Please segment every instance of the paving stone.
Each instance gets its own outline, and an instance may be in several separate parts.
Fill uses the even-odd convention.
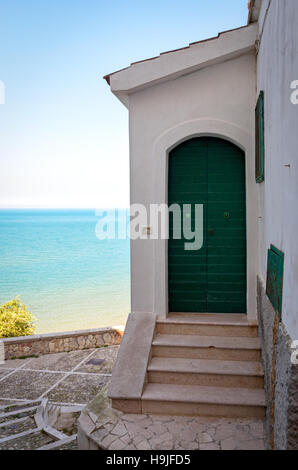
[[[174,446],[173,441],[167,441],[156,445],[155,449],[158,450],[169,450],[173,449]]]
[[[28,369],[26,368],[37,370],[44,370],[44,369],[56,371],[70,371],[88,356],[93,350],[88,350],[80,351],[76,351],[57,353],[43,355],[38,358],[34,359],[25,363],[23,369]]]
[[[165,433],[166,431],[167,433],[167,427],[166,429],[165,425],[159,423],[155,423],[150,427],[150,431],[157,435],[160,435]]]
[[[173,437],[171,433],[169,432],[167,432],[163,434],[158,436],[159,442],[163,442],[173,440]]]
[[[0,399],[0,405],[1,407],[5,406],[6,408],[7,404],[9,406],[13,404],[11,401],[12,400],[4,399]],[[4,412],[2,409],[0,412]],[[19,402],[20,404],[23,402]]]
[[[115,435],[109,434],[109,435],[105,437],[102,441],[102,445],[106,448],[110,448],[109,447],[112,443],[113,442],[119,438]]]
[[[194,441],[181,441],[181,445],[180,449],[187,450],[195,450],[199,449],[199,444]]]
[[[206,424],[203,424],[199,422],[192,422],[188,425],[186,425],[186,428],[190,430],[190,432],[193,432],[193,434],[199,435],[200,433],[207,432],[211,435],[211,433],[207,428]],[[215,433],[215,429],[217,428],[211,428],[212,431],[213,429],[213,433]]]
[[[262,431],[262,422],[258,422],[251,420],[235,420],[199,418],[179,417],[167,417],[165,421],[160,421],[160,416],[148,415],[122,415],[119,412],[118,419],[118,424],[109,429],[109,434],[103,439],[103,443],[106,442],[110,443],[111,435],[115,439],[109,447],[112,450],[121,449],[126,450],[134,448],[141,450],[149,449],[162,450],[191,450],[195,449],[206,450],[229,450],[251,448],[264,448],[263,439],[255,439],[253,435],[247,432],[251,429],[259,433]],[[104,424],[105,428],[112,425]],[[223,436],[220,440],[216,436]]]
[[[213,442],[211,443],[200,444],[200,450],[220,450],[220,447],[218,443]]]
[[[147,428],[153,425],[153,423],[152,418],[147,416],[144,421],[143,419],[141,422],[142,429],[143,428]]]
[[[130,436],[127,434],[125,435],[120,438],[122,442],[123,442],[128,445],[129,444],[130,444],[132,440]]]
[[[215,440],[220,440],[233,436],[233,435],[236,431],[235,425],[234,425],[230,423],[226,423],[224,424],[219,424],[221,425],[217,427],[214,437]]]
[[[133,422],[142,421],[146,419],[147,419],[148,416],[147,415],[139,414],[125,414],[121,416],[124,421]]]
[[[116,423],[117,422],[116,420],[114,424],[112,421],[110,416],[103,417],[98,420],[98,416],[94,413],[92,411],[88,410],[88,413],[90,417],[96,425],[96,428],[106,427],[107,429],[109,425],[117,424]]]
[[[41,403],[40,401],[28,402],[19,401],[15,402],[14,402],[10,400],[6,402],[5,408],[1,410],[1,413],[8,413],[13,412],[13,413],[18,415],[19,418],[35,414],[36,410],[36,409],[30,411],[30,410],[33,406],[37,406]],[[0,421],[1,423],[6,421],[9,420],[14,419],[10,416],[2,416],[1,418],[0,416]]]
[[[237,431],[248,432],[250,431],[249,427],[249,423],[247,422],[237,422],[236,424],[234,423],[230,423],[230,426],[235,427],[235,428]]]
[[[133,444],[136,446],[142,442],[143,442],[144,438],[142,437],[144,436],[138,435],[137,436],[133,438]]]
[[[96,351],[89,360],[87,359],[84,364],[79,367],[77,371],[81,372],[98,373],[102,373],[111,374],[117,357],[118,351],[118,347],[107,347],[105,348],[101,348]],[[96,359],[100,359],[104,361],[100,365],[94,364],[88,364],[88,362]]]
[[[140,423],[135,423],[125,422],[125,426],[128,432],[131,436],[136,436],[140,435],[140,434],[144,429],[138,424]]]
[[[62,445],[55,449],[56,450],[78,450],[77,441],[76,439],[66,444]]]
[[[3,412],[6,413],[13,412],[15,411],[15,413],[14,415],[6,416],[0,416],[0,423],[1,425],[10,421],[21,418],[30,417],[34,415],[35,411],[18,413],[17,411],[16,411],[12,409],[8,408]],[[0,437],[6,437],[6,433],[2,434],[1,430],[4,428],[0,428],[0,433],[2,436]],[[11,433],[12,432],[7,432],[7,435],[10,435]],[[37,426],[32,426],[35,427]]]
[[[264,426],[263,422],[259,421],[260,422],[253,422],[249,424],[249,430],[252,436],[256,438],[263,438],[264,434]]]
[[[83,413],[80,418],[80,421],[82,424],[87,433],[90,434],[94,431],[95,427],[95,425],[93,421],[91,419],[87,414]]]
[[[160,440],[159,437],[155,437],[157,436],[150,438],[149,440],[150,446],[151,444],[152,449],[156,449],[156,446],[160,444]],[[135,444],[135,439],[133,441]]]
[[[4,438],[16,434],[36,428],[36,425],[33,417],[29,416],[23,421],[8,425],[0,427],[0,438]],[[9,419],[13,420],[17,418],[12,417]]]
[[[216,433],[216,427],[211,425],[207,426],[209,425],[205,426],[206,431],[211,437],[212,435],[213,439]]]
[[[147,440],[146,439],[140,442],[140,443],[136,445],[136,448],[139,450],[151,450],[151,447]]]
[[[4,398],[6,397],[20,399],[34,400],[38,398],[59,380],[64,375],[61,373],[57,373],[35,372],[23,370],[20,370],[15,372],[0,382],[0,396]]]
[[[238,430],[237,433],[237,441],[239,442],[252,440],[253,438],[249,433],[244,430]]]
[[[131,444],[129,446],[128,444],[125,448],[125,450],[137,450],[135,446]]]
[[[97,441],[102,441],[108,434],[109,436],[109,431],[107,429],[103,428],[101,429],[99,429],[92,432],[92,438],[96,440]]]
[[[108,383],[108,378],[103,376],[81,375],[69,375],[59,384],[52,390],[51,390],[47,396],[50,400],[55,402],[70,403],[78,403],[82,404],[90,402],[97,394],[101,388]]]
[[[28,450],[35,449],[53,442],[52,438],[43,432],[40,432],[33,434],[12,440],[6,442],[1,444],[0,449],[3,450]]]
[[[176,418],[172,416],[167,416],[157,415],[155,416],[154,417],[154,421],[155,421],[159,422],[158,421],[166,423],[170,422],[174,422],[175,419],[177,419],[177,416]]]
[[[149,430],[151,429],[143,429],[140,431],[140,435],[147,439],[149,439],[155,435]]]
[[[264,443],[265,442],[261,439],[253,439],[249,441],[243,441],[237,444],[236,449],[237,450],[265,450]]]
[[[118,436],[122,436],[126,434],[127,434],[127,430],[124,424],[120,422],[112,429],[111,434],[117,435]]]
[[[113,428],[114,428],[116,423],[115,422],[113,423],[109,423],[104,426],[105,429],[109,432],[111,432]]]
[[[181,432],[184,427],[184,424],[182,430],[181,428],[181,424],[174,421],[170,421],[172,422],[165,423],[165,425],[170,433],[175,437],[177,438],[181,436]]]
[[[198,433],[195,431],[193,426],[191,427],[187,426],[183,426],[183,428],[181,428],[180,437],[181,441],[191,442],[194,441]]]
[[[23,359],[11,359],[7,360],[2,364],[0,366],[1,369],[15,369],[19,368],[25,364],[30,363],[32,359],[33,358],[27,358]]]
[[[118,439],[111,444],[109,448],[111,450],[123,450],[125,448],[126,444],[118,438]]]
[[[242,419],[237,420],[236,428],[242,428],[250,424],[251,422],[251,420],[242,418]],[[227,423],[233,424],[233,421],[229,420],[230,421],[226,420]]]
[[[225,439],[220,442],[220,445],[222,450],[234,450],[236,447],[237,442],[236,442],[235,438],[231,437],[226,439]]]
[[[7,369],[0,369],[0,379],[4,377],[8,374],[12,372],[11,370]]]
[[[97,419],[97,415],[91,411],[88,412],[90,418],[91,418],[92,421],[96,424]]]
[[[178,416],[173,418],[182,425],[182,424],[186,424],[189,425],[193,422],[193,418],[192,418],[188,416]]]
[[[208,443],[213,441],[213,439],[210,435],[209,433],[205,432],[201,433],[200,432],[199,441],[201,443]]]

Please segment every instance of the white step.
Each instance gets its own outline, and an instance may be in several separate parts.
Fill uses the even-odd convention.
[[[178,335],[162,334],[158,333],[155,337],[152,344],[153,348],[152,350],[153,356],[162,357],[175,357],[186,358],[209,359],[235,360],[252,361],[257,361],[261,359],[261,349],[259,339],[255,337],[229,337],[189,335]]]
[[[265,415],[265,395],[262,389],[229,388],[182,385],[160,384],[148,383],[142,396],[142,413],[147,414],[182,415],[212,416],[231,417],[252,417],[263,418]]]
[[[222,324],[233,324],[237,325],[241,324],[248,325],[248,320],[246,314],[239,314],[217,313],[189,313],[177,312],[179,313],[170,312],[166,318],[170,320],[183,322],[186,321],[194,321],[205,322],[209,323],[211,321],[215,323]],[[157,320],[162,320],[164,317],[158,317]]]
[[[164,334],[175,335],[179,334],[188,335],[238,337],[257,337],[257,326],[248,324],[246,315],[224,314],[169,314],[167,318],[158,318],[156,324],[156,332]]]
[[[148,381],[156,383],[210,386],[214,387],[255,388],[263,388],[263,370],[260,362],[238,361],[230,361],[195,359],[191,359],[167,357],[153,357],[148,367]]]

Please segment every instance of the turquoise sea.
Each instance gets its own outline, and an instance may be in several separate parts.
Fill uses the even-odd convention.
[[[121,325],[125,324],[130,309],[130,288],[129,284],[130,264],[129,239],[99,240],[96,236],[95,229],[99,219],[94,210],[33,210],[0,210],[0,304],[5,302],[18,295],[38,319],[36,333],[43,333]],[[116,211],[115,222],[122,220],[128,221],[128,212],[124,210]]]

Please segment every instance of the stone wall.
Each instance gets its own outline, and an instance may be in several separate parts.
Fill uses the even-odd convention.
[[[45,354],[63,352],[93,348],[120,344],[122,337],[122,331],[111,327],[106,328],[94,329],[59,333],[37,335],[9,338],[3,339],[5,358],[6,360],[14,358],[37,356]]]
[[[280,450],[291,449],[298,449],[298,365],[291,364],[291,356],[292,352],[291,347],[292,340],[289,336],[282,322],[279,321],[278,317],[265,292],[265,288],[259,277],[258,279],[258,308],[259,332],[262,348],[262,359],[264,371],[264,378],[267,409],[265,426],[266,436],[266,448]]]

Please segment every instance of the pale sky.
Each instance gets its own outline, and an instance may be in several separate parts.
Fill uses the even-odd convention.
[[[127,66],[132,62],[157,55],[161,52],[182,47],[191,42],[214,36],[219,32],[245,25],[247,20],[247,0],[147,0],[0,0],[0,80],[5,84],[5,104],[0,104],[0,207],[71,207],[75,208],[128,207],[129,201],[128,124],[128,113],[125,107],[113,96],[102,76]]]

